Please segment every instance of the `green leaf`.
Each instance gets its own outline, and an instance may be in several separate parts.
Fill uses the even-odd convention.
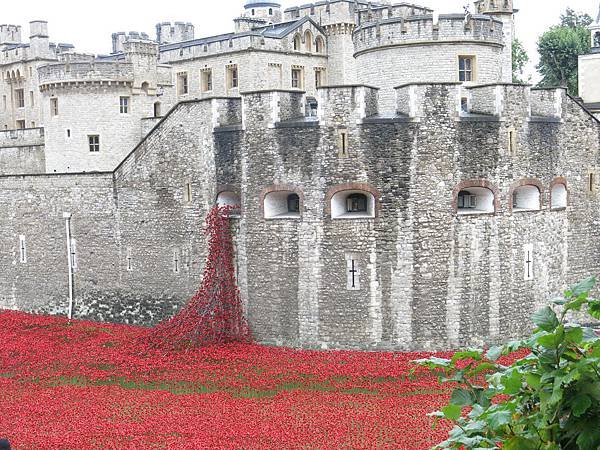
[[[541,376],[533,373],[529,373],[525,375],[525,379],[526,379],[528,385],[535,389],[539,389],[541,385]]]
[[[474,397],[470,390],[462,389],[458,388],[453,391],[451,398],[450,403],[454,405],[465,406],[471,406],[474,402]]]
[[[487,418],[489,424],[493,429],[497,429],[510,423],[511,423],[512,415],[511,411],[502,410],[501,411],[497,411],[489,415]]]
[[[414,363],[419,365],[424,366],[431,368],[445,368],[450,367],[451,361],[447,359],[445,359],[434,357],[426,359],[422,359],[413,361]]]
[[[460,360],[471,359],[478,361],[482,359],[481,351],[477,350],[467,350],[469,351],[464,351],[458,352],[454,354],[451,360],[452,363],[455,363]]]
[[[459,405],[450,404],[441,409],[444,414],[445,418],[454,421],[458,420],[461,416],[462,409]]]
[[[552,302],[553,304],[561,306],[566,304],[567,302],[568,304],[568,300],[562,297],[559,297],[552,300]]]
[[[583,294],[588,294],[594,287],[596,283],[596,277],[591,277],[586,279],[570,288],[573,297],[578,297]]]
[[[501,346],[494,346],[489,349],[485,355],[486,358],[491,361],[495,361],[501,357],[503,353],[503,347]]]
[[[588,311],[590,315],[596,319],[600,320],[600,301],[593,301],[588,304]]]
[[[559,323],[558,319],[554,311],[549,307],[545,307],[545,308],[533,314],[532,320],[537,326],[543,330],[548,332],[552,332],[558,327]]]
[[[536,442],[522,437],[514,437],[504,443],[503,450],[537,450],[538,447]]]
[[[584,394],[579,394],[573,399],[572,404],[572,410],[573,414],[577,417],[581,417],[590,407],[592,405],[592,401],[590,397]]]
[[[557,349],[562,342],[562,339],[561,339],[553,333],[554,334],[550,334],[543,336],[542,336],[537,339],[537,343],[541,346],[548,349]]]
[[[575,327],[567,330],[566,329],[565,336],[565,340],[572,343],[579,344],[582,342],[584,334],[583,331],[584,330],[580,327]]]
[[[509,376],[502,377],[502,383],[504,386],[504,393],[508,395],[512,395],[516,394],[521,390],[522,384],[522,376],[518,371],[514,370]]]
[[[597,449],[600,445],[600,428],[598,428],[597,423],[590,423],[583,428],[577,439],[577,443],[581,449]]]

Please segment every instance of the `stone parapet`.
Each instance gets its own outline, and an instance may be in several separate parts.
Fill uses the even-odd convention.
[[[394,17],[375,22],[364,23],[357,27],[354,32],[353,37],[356,55],[384,47],[405,46],[439,45],[445,43],[458,43],[473,42],[500,47],[504,47],[502,22],[487,16],[474,16],[469,20],[465,20],[464,15],[450,14],[448,15],[440,15],[436,23],[432,15],[427,15],[408,17]]]
[[[118,62],[84,62],[60,64],[53,64],[41,67],[38,70],[40,85],[42,87],[49,84],[57,84],[82,81],[91,82],[132,82],[134,75],[134,69],[133,64]]]

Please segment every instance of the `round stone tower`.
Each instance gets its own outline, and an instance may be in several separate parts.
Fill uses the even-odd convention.
[[[245,3],[243,17],[257,19],[261,19],[269,23],[280,23],[282,20],[281,4],[274,2],[255,0],[246,0]]]
[[[488,15],[502,21],[503,25],[504,44],[502,70],[502,82],[512,82],[512,43],[515,37],[515,31],[514,14],[519,11],[513,8],[513,0],[479,0],[474,2],[478,14],[483,14]]]

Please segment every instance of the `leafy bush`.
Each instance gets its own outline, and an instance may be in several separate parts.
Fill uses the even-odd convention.
[[[600,319],[600,301],[591,299],[590,292],[596,284],[596,278],[590,278],[567,290],[561,298],[554,300],[552,307],[548,306],[532,315],[532,320],[537,327],[528,339],[511,342],[506,345],[492,348],[487,351],[471,350],[457,353],[450,359],[429,358],[416,362],[438,373],[442,382],[457,383],[448,405],[432,415],[440,419],[449,419],[455,426],[447,439],[434,449],[473,449],[496,448],[501,445],[504,450],[600,450],[600,337],[593,328],[567,322],[568,312],[585,311],[593,319]],[[524,349],[530,350],[528,355],[509,366],[500,364],[499,358]]]

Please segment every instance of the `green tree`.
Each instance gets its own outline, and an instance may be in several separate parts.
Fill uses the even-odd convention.
[[[572,95],[578,95],[578,55],[589,53],[591,47],[589,33],[587,27],[592,21],[591,17],[586,14],[576,13],[569,7],[561,17],[561,25],[552,27],[541,36],[538,42],[538,50],[540,57],[540,61],[537,67],[538,71],[542,77],[539,87],[552,87],[559,86],[566,87]]]
[[[560,15],[561,25],[572,28],[582,27],[586,27],[592,24],[593,20],[591,16],[587,14],[583,13],[576,13],[572,8],[567,8],[564,14]]]
[[[512,73],[513,83],[523,83],[527,82],[523,79],[525,65],[529,62],[529,58],[527,53],[521,41],[515,38],[512,43]]]
[[[579,325],[568,319],[569,313],[587,311],[590,322],[600,318],[600,301],[591,298],[590,294],[596,283],[595,278],[590,278],[568,289],[563,296],[554,300],[553,304],[535,313],[531,318],[537,327],[530,338],[490,349],[485,353],[478,350],[469,350],[456,353],[452,359],[431,358],[416,362],[435,371],[443,382],[453,383],[455,387],[448,405],[432,416],[452,421],[455,425],[447,440],[434,449],[474,449],[497,448],[501,443],[503,450],[600,450],[600,336],[593,328]],[[527,348],[531,353],[509,366],[502,365],[499,358]]]

